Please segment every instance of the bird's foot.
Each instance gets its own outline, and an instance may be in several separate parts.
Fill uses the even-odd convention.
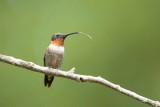
[[[50,66],[48,66],[48,69],[54,69]]]

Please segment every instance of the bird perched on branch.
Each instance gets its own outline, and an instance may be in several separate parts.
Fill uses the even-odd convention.
[[[77,34],[80,32],[73,32],[71,33],[65,34],[57,33],[53,35],[51,39],[51,43],[48,47],[44,56],[44,66],[55,69],[59,69],[62,63],[64,54],[64,42],[65,38],[69,36],[70,35]],[[54,79],[54,76],[50,75],[48,75],[46,74],[44,78],[44,84],[45,86],[50,87]]]

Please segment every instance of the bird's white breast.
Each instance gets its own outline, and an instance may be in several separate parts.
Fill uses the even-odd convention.
[[[64,53],[64,47],[60,46],[56,46],[52,44],[50,45],[49,46],[46,52],[45,57],[45,65],[53,68],[59,68],[61,65],[63,59]]]
[[[52,44],[50,44],[49,47],[48,47],[50,52],[53,53],[61,55],[65,54],[64,53],[64,47],[60,46],[56,46]]]

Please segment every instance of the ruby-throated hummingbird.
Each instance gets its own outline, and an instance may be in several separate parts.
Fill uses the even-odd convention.
[[[59,69],[62,63],[64,54],[64,42],[65,38],[69,36],[69,35],[81,33],[79,32],[74,32],[66,34],[57,33],[53,35],[51,39],[51,43],[48,47],[44,56],[44,66],[55,69]],[[49,75],[45,75],[44,80],[44,85],[50,87],[52,83],[53,79],[54,81],[54,76]]]

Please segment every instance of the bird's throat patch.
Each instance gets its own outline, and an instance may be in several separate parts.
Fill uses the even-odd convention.
[[[62,38],[58,38],[50,42],[54,45],[57,46],[64,46],[64,39]]]

